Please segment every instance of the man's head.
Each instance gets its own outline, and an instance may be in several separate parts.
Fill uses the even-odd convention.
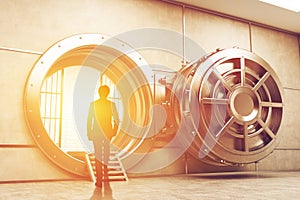
[[[109,96],[110,91],[109,87],[107,85],[104,85],[100,86],[98,90],[98,95],[99,93],[100,98],[107,98],[108,94]]]

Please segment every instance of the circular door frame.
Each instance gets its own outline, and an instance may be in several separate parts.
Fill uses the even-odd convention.
[[[52,140],[45,129],[40,116],[40,93],[44,80],[56,61],[69,51],[87,46],[105,46],[123,53],[138,66],[146,66],[147,64],[145,60],[137,52],[124,42],[106,35],[94,33],[89,33],[87,34],[81,34],[72,36],[64,39],[56,43],[44,52],[38,59],[34,65],[27,79],[24,91],[24,112],[27,125],[32,136],[39,148],[50,160],[61,168],[73,174],[86,177],[88,176],[88,170],[84,161],[77,159],[62,151]]]

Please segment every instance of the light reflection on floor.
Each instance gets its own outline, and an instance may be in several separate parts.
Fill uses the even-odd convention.
[[[70,181],[48,182],[26,183],[0,184],[0,200],[25,200],[29,199],[36,200],[97,200],[103,199],[128,200],[146,199],[145,200],[157,199],[175,200],[179,199],[182,200],[199,199],[203,200],[208,199],[287,199],[299,199],[300,193],[300,172],[265,172],[263,173],[228,173],[208,174],[182,175],[162,177],[140,178],[133,178],[126,182],[114,182],[104,185],[102,189],[96,188],[90,181]]]

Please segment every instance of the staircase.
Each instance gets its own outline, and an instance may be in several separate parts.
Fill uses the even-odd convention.
[[[116,152],[110,152],[110,156],[108,164],[108,177],[109,181],[128,181],[128,178],[120,159],[119,158],[116,154]],[[86,161],[91,179],[91,181],[95,183],[96,181],[96,174],[95,159],[95,155],[92,153],[87,153],[85,156]]]

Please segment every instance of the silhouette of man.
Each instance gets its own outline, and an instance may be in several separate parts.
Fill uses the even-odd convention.
[[[119,123],[119,119],[115,103],[112,102],[107,99],[110,91],[109,87],[105,85],[99,87],[98,92],[100,98],[90,104],[88,117],[87,124],[87,129],[88,139],[93,141],[94,149],[95,153],[96,171],[96,178],[97,180],[95,184],[98,187],[102,187],[102,181],[108,181],[108,170],[107,166],[109,158],[110,152],[110,142],[113,136],[115,136],[117,131],[117,124]]]

